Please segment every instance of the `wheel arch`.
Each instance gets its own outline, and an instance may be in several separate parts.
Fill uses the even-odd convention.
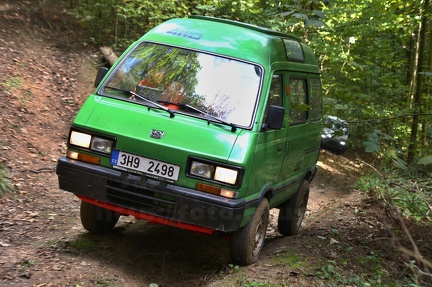
[[[271,199],[274,195],[274,188],[272,183],[270,182],[269,182],[265,184],[261,190],[260,195],[258,199],[257,206],[259,203],[264,198],[265,198],[270,202]]]
[[[310,183],[311,183],[315,176],[317,172],[318,167],[316,166],[318,165],[313,165],[315,166],[311,166],[306,169],[302,178]]]

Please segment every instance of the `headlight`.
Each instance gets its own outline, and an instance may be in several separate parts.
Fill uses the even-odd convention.
[[[91,139],[91,135],[75,131],[72,131],[70,137],[69,143],[80,147],[88,148],[90,147]]]
[[[192,160],[190,166],[189,170],[189,174],[194,176],[219,182],[231,185],[237,185],[239,184],[238,180],[241,169],[218,165],[217,163],[208,162],[204,161],[196,160]]]
[[[216,170],[214,177],[215,180],[224,182],[230,184],[234,185],[236,183],[238,172],[237,170],[230,169],[218,166],[217,165]]]
[[[214,171],[214,166],[210,164],[203,163],[195,161],[193,161],[191,165],[190,172],[190,174],[201,177],[209,179],[211,179]]]
[[[110,140],[97,137],[93,137],[92,142],[91,140],[91,145],[90,149],[96,151],[109,154],[111,153],[112,149],[113,142]]]
[[[102,153],[109,154],[111,153],[114,141],[110,139],[104,138],[87,133],[77,131],[73,130],[70,135],[69,144],[72,145],[83,148],[90,149],[90,150]]]

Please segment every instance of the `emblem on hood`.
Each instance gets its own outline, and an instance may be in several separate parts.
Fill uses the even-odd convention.
[[[156,130],[152,129],[154,130],[151,130],[150,135],[151,138],[160,139],[163,137],[164,133],[163,131]]]

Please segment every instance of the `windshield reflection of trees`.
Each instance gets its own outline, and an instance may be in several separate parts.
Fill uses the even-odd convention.
[[[239,82],[253,81],[258,83],[253,85],[246,83],[246,85],[258,87],[260,75],[255,71],[256,67],[252,65],[236,61],[169,46],[150,43],[140,43],[123,61],[121,66],[107,84],[122,90],[133,91],[154,101],[163,101],[192,106],[214,116],[225,119],[239,107],[233,105],[233,99],[238,101],[239,95],[236,90],[240,87]],[[222,88],[227,82],[222,74],[226,73],[231,65],[238,72],[231,81],[230,91]],[[256,98],[257,88],[254,95]]]

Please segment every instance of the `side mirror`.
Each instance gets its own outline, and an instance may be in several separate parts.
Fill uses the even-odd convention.
[[[109,69],[106,67],[100,67],[96,76],[94,84],[94,87],[97,87],[100,83],[102,80],[106,75]]]
[[[268,111],[266,120],[262,128],[265,129],[280,129],[283,127],[284,111],[284,107],[272,105],[270,105]]]

